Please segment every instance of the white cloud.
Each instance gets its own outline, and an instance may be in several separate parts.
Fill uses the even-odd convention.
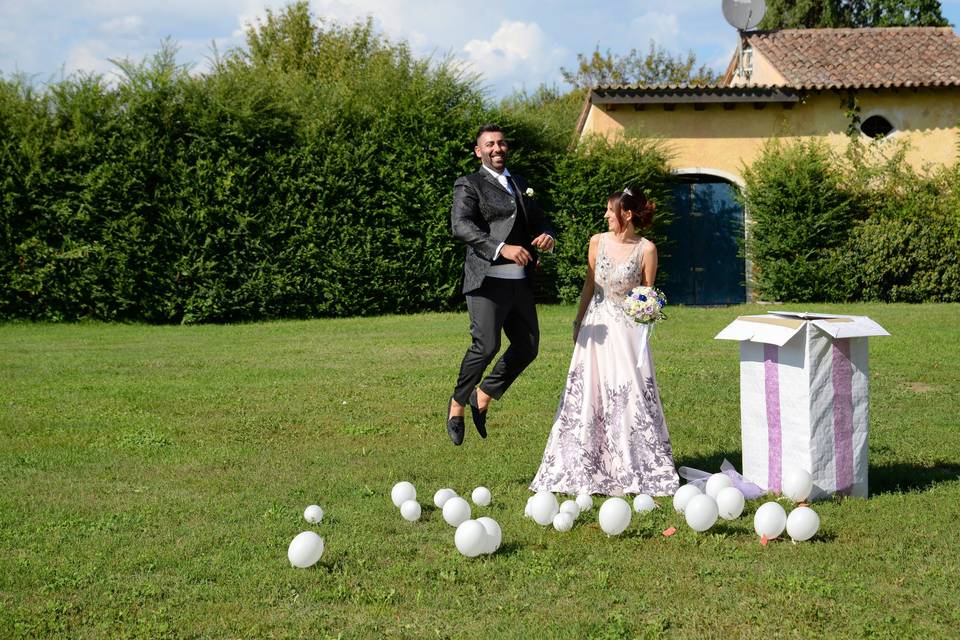
[[[72,47],[69,51],[63,68],[67,74],[78,72],[97,73],[108,77],[116,75],[117,67],[108,60],[112,58],[123,57],[110,54],[110,47],[103,40],[89,40]]]
[[[144,36],[145,32],[145,26],[144,21],[141,17],[133,15],[125,16],[111,19],[98,25],[97,31],[103,34],[107,37],[115,38],[134,39],[138,39]]]
[[[673,50],[677,50],[683,48],[681,41],[681,33],[677,13],[649,12],[631,21],[629,31],[637,36],[637,42],[643,43],[640,48],[644,48],[652,39],[658,46]]]
[[[562,50],[550,46],[542,29],[535,23],[504,20],[494,34],[487,40],[474,39],[467,42],[463,49],[471,66],[487,78],[494,81],[517,75],[519,71],[527,75],[531,73],[540,74],[545,70],[555,67],[554,61],[562,54]]]

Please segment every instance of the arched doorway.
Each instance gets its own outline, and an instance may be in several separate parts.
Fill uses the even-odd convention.
[[[737,198],[738,186],[733,182],[736,178],[723,172],[700,169],[674,171],[672,190],[672,206],[674,217],[669,229],[665,255],[660,259],[664,278],[658,278],[670,304],[703,305],[739,304],[746,301],[745,262],[742,249],[744,234],[744,208]]]

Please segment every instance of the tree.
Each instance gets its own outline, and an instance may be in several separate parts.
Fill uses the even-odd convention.
[[[940,0],[857,0],[854,12],[856,26],[949,26],[948,21],[942,16]]]
[[[948,21],[942,16],[940,0],[767,0],[767,10],[764,19],[759,25],[760,29],[813,28],[915,26],[949,26]]]
[[[591,55],[577,54],[578,66],[572,70],[561,68],[561,74],[565,82],[579,89],[588,89],[596,86],[616,84],[654,85],[663,84],[678,84],[705,85],[715,83],[719,78],[719,74],[713,72],[705,65],[696,66],[696,58],[692,51],[687,53],[686,58],[673,56],[651,40],[648,52],[644,55],[632,48],[626,55],[613,54],[608,48],[606,54],[601,54],[598,46]]]

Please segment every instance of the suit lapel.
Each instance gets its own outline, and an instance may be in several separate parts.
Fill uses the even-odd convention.
[[[520,200],[515,194],[511,194],[490,172],[483,168],[478,171],[478,173],[482,178],[490,184],[495,186],[500,192],[511,198],[514,202],[515,208],[523,212],[524,218],[527,214],[523,211],[521,203],[519,205]],[[509,180],[516,193],[516,182],[511,178],[507,178]]]
[[[509,191],[506,190],[503,186],[490,172],[483,168],[482,167],[478,173],[488,182],[501,190],[509,195]]]

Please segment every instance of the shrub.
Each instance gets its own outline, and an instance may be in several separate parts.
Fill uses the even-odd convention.
[[[859,144],[854,140],[842,156],[833,155],[818,143],[770,144],[745,174],[747,183],[746,198],[751,225],[748,250],[753,259],[757,290],[767,299],[817,301],[872,301],[909,302],[960,301],[960,165],[931,172],[916,171],[905,160],[905,147],[893,148]]]
[[[869,219],[856,227],[846,247],[846,277],[852,284],[853,295],[856,299],[892,302],[960,301],[960,188],[957,181],[960,165],[928,173],[915,171],[905,160],[903,146],[887,158],[877,155],[875,148],[853,145],[847,155],[846,169],[857,199]]]
[[[758,159],[743,172],[746,185],[744,196],[751,224],[748,228],[748,250],[753,263],[754,288],[762,298],[770,300],[797,301],[822,301],[835,299],[843,293],[836,290],[834,280],[824,278],[824,274],[835,270],[835,248],[845,244],[858,212],[843,187],[842,175],[825,144],[815,141],[784,145],[775,140],[765,145]]]
[[[16,79],[0,82],[0,316],[58,320],[87,317],[165,322],[199,322],[369,314],[450,308],[463,302],[458,293],[463,253],[450,236],[448,216],[454,178],[476,168],[466,143],[487,113],[475,79],[459,75],[448,64],[414,59],[405,45],[388,42],[375,34],[370,23],[322,27],[311,21],[306,3],[298,3],[269,18],[250,33],[249,48],[218,60],[212,73],[194,78],[176,64],[170,43],[145,64],[123,63],[124,79],[112,88],[96,77],[71,77],[38,94]]]

